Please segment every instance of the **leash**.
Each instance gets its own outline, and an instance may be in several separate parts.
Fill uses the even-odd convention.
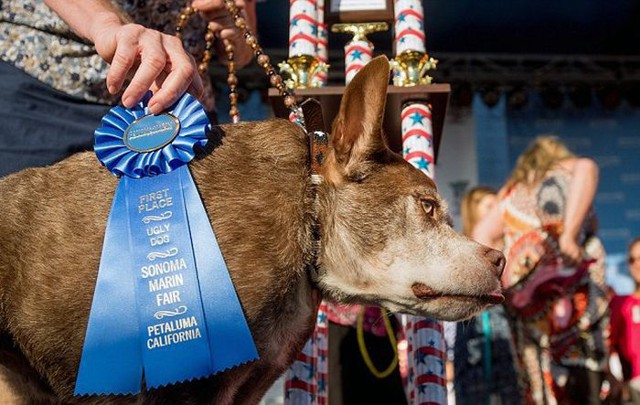
[[[252,50],[258,63],[263,69],[269,78],[270,84],[277,89],[290,113],[289,119],[301,127],[306,131],[303,111],[297,103],[293,89],[287,88],[282,78],[271,64],[269,56],[265,54],[256,37],[249,28],[246,19],[241,15],[241,11],[235,4],[234,0],[224,0],[226,9],[233,18],[235,27],[241,30],[245,42]],[[227,55],[228,69],[228,75],[227,82],[230,87],[230,109],[229,113],[234,123],[240,122],[239,111],[237,107],[237,79],[234,58],[234,47],[229,41],[225,41],[225,51]],[[205,36],[205,49],[202,60],[198,65],[199,74],[206,74],[213,52],[215,33],[208,27]],[[177,37],[182,38],[182,32],[189,18],[197,13],[197,9],[191,6],[187,6],[182,11],[176,24],[175,32]]]
[[[308,270],[312,277],[312,284],[316,286],[313,280],[319,276],[319,271],[318,259],[320,247],[320,228],[318,218],[319,205],[317,189],[323,180],[320,170],[328,149],[328,135],[325,128],[321,105],[317,100],[308,99],[298,106],[293,88],[287,88],[281,75],[277,73],[269,58],[250,29],[245,18],[241,15],[241,11],[235,4],[234,0],[224,0],[225,6],[234,21],[234,25],[241,31],[246,44],[251,48],[258,63],[263,69],[268,77],[271,85],[277,89],[285,105],[289,111],[289,120],[303,129],[308,139],[309,167],[313,202],[312,207],[312,255]],[[240,117],[237,102],[238,98],[236,87],[238,82],[234,57],[234,46],[229,42],[225,40],[225,51],[227,55],[228,69],[227,82],[230,88],[230,108],[229,113],[233,123],[240,122]],[[202,60],[198,65],[199,74],[206,74],[213,52],[215,34],[209,27],[205,36],[205,49]],[[175,28],[176,36],[182,39],[182,33],[190,17],[196,14],[198,10],[190,5],[182,10]]]
[[[230,89],[229,96],[230,105],[229,114],[233,123],[238,123],[240,120],[239,108],[237,107],[238,97],[236,89],[238,81],[236,74],[236,68],[234,58],[234,47],[231,42],[224,40],[225,51],[227,55],[227,62],[228,70],[227,83]],[[215,33],[208,26],[205,36],[205,48],[201,62],[198,65],[198,71],[201,75],[205,75],[208,71],[209,63],[213,55],[214,42],[216,37]],[[190,17],[197,14],[198,10],[191,6],[187,6],[180,13],[175,29],[175,36],[182,39],[182,33]]]
[[[366,365],[369,370],[376,378],[381,379],[385,378],[392,374],[398,364],[399,359],[396,336],[386,311],[382,311],[382,317],[384,321],[385,327],[394,356],[390,364],[385,370],[381,371],[374,365],[366,347],[366,343],[364,339],[364,321],[365,307],[362,307],[358,314],[357,321],[357,338],[360,352]]]

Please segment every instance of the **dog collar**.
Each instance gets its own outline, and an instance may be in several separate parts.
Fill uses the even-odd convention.
[[[323,129],[325,128],[321,105],[316,99],[306,99],[300,106],[303,112],[305,120],[303,128],[308,138],[308,150],[309,156],[308,160],[312,198],[311,216],[312,220],[311,228],[312,234],[311,256],[306,268],[312,285],[317,288],[317,281],[321,273],[321,268],[318,262],[321,244],[321,229],[319,219],[319,204],[318,188],[323,181],[323,177],[321,174],[321,167],[326,157],[329,143],[328,133]]]

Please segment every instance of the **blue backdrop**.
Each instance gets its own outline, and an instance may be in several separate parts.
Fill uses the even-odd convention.
[[[545,107],[537,94],[530,94],[528,104],[520,109],[510,109],[503,99],[494,108],[488,108],[477,95],[473,105],[476,127],[479,183],[497,187],[501,186],[519,155],[536,135],[547,134],[560,136],[576,154],[593,158],[600,167],[600,180],[595,202],[595,207],[599,220],[599,233],[607,250],[607,277],[609,282],[618,293],[627,293],[633,288],[626,263],[626,249],[631,239],[640,234],[640,143],[640,109],[634,109],[624,104],[613,110],[607,110],[594,98],[589,108],[579,109],[566,99],[561,108],[553,110]]]

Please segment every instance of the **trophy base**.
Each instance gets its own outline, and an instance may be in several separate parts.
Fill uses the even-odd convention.
[[[401,87],[432,84],[432,76],[427,75],[427,71],[435,68],[437,64],[437,60],[431,57],[426,53],[413,50],[406,50],[390,62],[393,73],[393,82],[395,86],[403,86]]]
[[[321,87],[323,82],[318,78],[318,73],[326,73],[328,70],[328,64],[321,62],[316,56],[300,54],[291,57],[286,61],[278,64],[280,71],[285,77],[285,83],[288,88],[299,89]]]

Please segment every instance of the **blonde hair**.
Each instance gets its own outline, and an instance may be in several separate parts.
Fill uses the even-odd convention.
[[[564,159],[570,158],[575,156],[558,137],[554,136],[545,135],[536,137],[526,150],[519,157],[515,167],[506,183],[507,188],[519,183],[532,185],[540,181],[544,176],[555,164]]]
[[[496,195],[496,191],[490,187],[482,186],[477,186],[470,189],[465,195],[461,204],[461,209],[462,233],[467,236],[471,236],[473,229],[480,219],[478,215],[477,207],[482,199],[490,195]]]

